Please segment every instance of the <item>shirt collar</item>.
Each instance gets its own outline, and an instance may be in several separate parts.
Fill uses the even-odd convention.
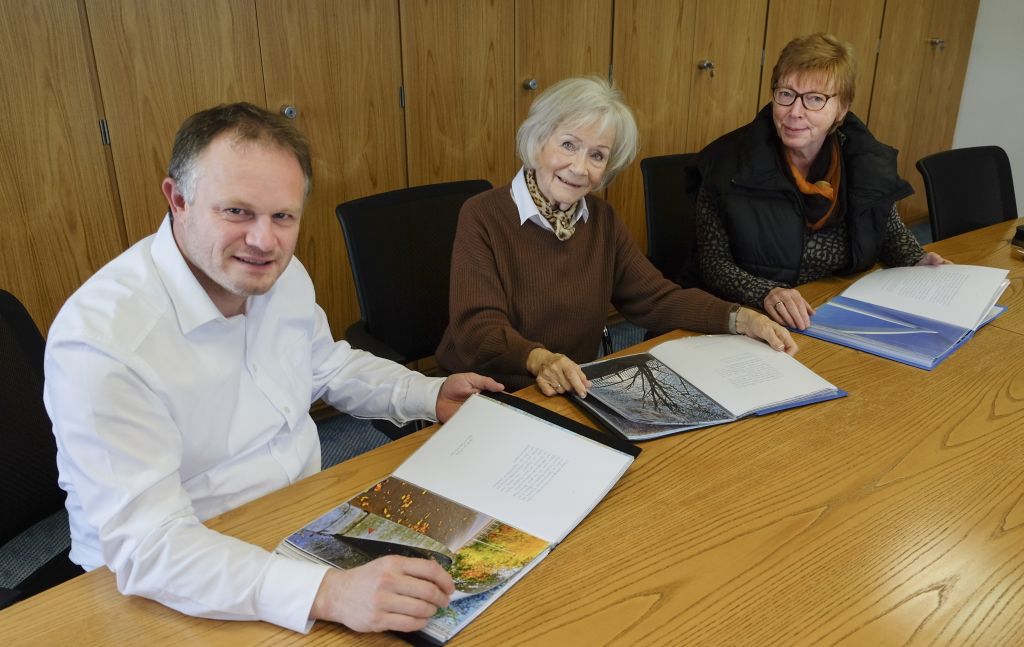
[[[531,219],[536,224],[554,233],[554,228],[540,213],[530,194],[525,181],[525,167],[521,167],[511,183],[511,196],[518,210],[521,226]],[[580,207],[574,215],[571,225],[582,219],[585,224],[588,220],[589,212],[586,201],[584,198]]]
[[[176,314],[182,333],[186,335],[197,328],[211,321],[225,319],[194,275],[181,253],[174,239],[170,217],[166,217],[155,235],[151,248],[151,254],[155,266]]]

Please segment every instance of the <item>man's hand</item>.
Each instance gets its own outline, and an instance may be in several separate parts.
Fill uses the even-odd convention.
[[[535,376],[538,387],[544,395],[549,397],[571,391],[575,392],[581,398],[586,397],[587,390],[591,385],[581,367],[562,353],[553,353],[543,348],[539,347],[532,349],[527,358],[527,371]]]
[[[767,317],[751,309],[743,307],[738,312],[736,324],[737,332],[758,340],[762,340],[777,351],[783,351],[790,355],[797,353],[798,347],[788,330],[784,328]]]
[[[786,288],[775,287],[766,296],[763,303],[764,311],[777,323],[800,330],[806,329],[810,324],[810,318],[815,312],[813,308],[804,298],[798,290]]]
[[[504,386],[492,379],[475,373],[457,373],[449,376],[443,384],[437,398],[436,407],[436,416],[441,423],[446,422],[470,396],[485,390],[494,392],[503,391]]]
[[[435,561],[396,556],[386,556],[349,570],[329,569],[319,588],[310,613],[311,619],[322,619],[340,623],[360,632],[392,630],[409,632],[422,629],[438,609],[447,606],[454,587],[451,577]]]

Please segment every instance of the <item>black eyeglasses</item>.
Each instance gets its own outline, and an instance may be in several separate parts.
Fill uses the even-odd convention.
[[[805,109],[812,111],[819,111],[823,109],[829,100],[838,94],[827,94],[816,92],[796,93],[793,89],[782,87],[773,89],[773,100],[776,104],[786,107],[791,106],[799,98],[802,102]]]

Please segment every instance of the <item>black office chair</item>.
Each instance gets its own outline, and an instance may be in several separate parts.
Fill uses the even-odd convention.
[[[691,153],[648,157],[640,161],[644,185],[647,231],[648,257],[652,263],[666,277],[685,287],[702,287],[697,262],[695,220],[696,194],[700,184],[699,175],[694,165],[697,155]]]
[[[336,214],[343,229],[362,319],[348,328],[344,337],[353,346],[404,364],[433,356],[448,323],[448,299],[451,253],[460,209],[468,198],[492,187],[487,180],[469,180],[407,188],[345,202],[337,207]],[[388,423],[376,427],[393,438],[414,430],[408,425],[400,432]]]
[[[5,425],[0,439],[3,449],[0,453],[0,476],[3,484],[0,493],[0,547],[37,523],[64,509],[65,493],[57,486],[56,447],[49,419],[43,404],[43,366],[44,340],[30,316],[18,299],[6,291],[0,290],[0,417]],[[83,571],[68,559],[69,546],[48,560],[11,588],[0,588],[0,609],[4,607],[67,580]]]
[[[933,240],[936,241],[976,229],[1017,218],[1017,208],[1009,160],[1004,150],[996,145],[948,150],[921,158],[916,165],[924,180]]]

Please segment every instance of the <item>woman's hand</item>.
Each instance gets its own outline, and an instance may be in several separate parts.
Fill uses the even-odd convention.
[[[765,342],[774,349],[778,351],[783,351],[790,355],[794,355],[799,348],[788,331],[784,328],[767,317],[751,309],[743,307],[737,314],[736,327],[737,333]]]
[[[916,264],[918,266],[924,266],[931,265],[935,266],[945,264],[953,264],[952,261],[945,259],[935,252],[926,252]]]
[[[797,290],[779,287],[771,290],[764,299],[763,306],[765,312],[777,323],[800,330],[806,329],[810,324],[810,318],[815,312],[811,306]]]
[[[572,391],[582,398],[586,396],[587,389],[592,385],[580,367],[565,355],[558,353],[553,353],[543,348],[535,348],[528,355],[526,366],[528,371],[535,376],[538,387],[544,395],[548,397]]]

